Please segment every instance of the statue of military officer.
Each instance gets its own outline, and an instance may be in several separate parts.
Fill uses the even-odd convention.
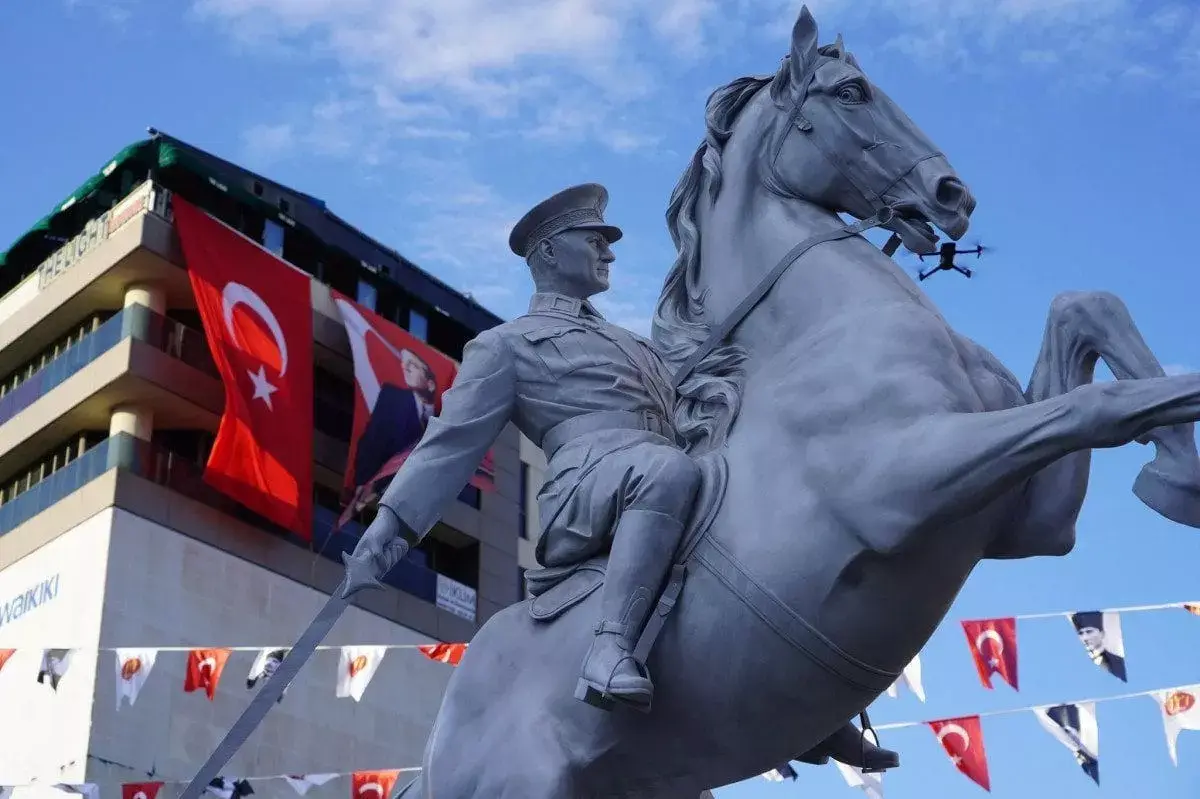
[[[484,332],[467,344],[455,383],[442,397],[442,408],[380,499],[378,515],[354,552],[357,558],[372,558],[383,575],[429,531],[509,421],[543,449],[548,461],[545,484],[538,498],[543,530],[535,551],[544,567],[571,566],[610,549],[594,641],[583,663],[575,697],[606,710],[619,703],[648,712],[654,688],[644,664],[634,658],[634,648],[673,563],[701,477],[693,460],[680,447],[670,421],[675,400],[668,371],[649,341],[605,320],[588,299],[608,289],[612,249],[623,233],[603,219],[608,197],[605,187],[587,183],[564,190],[534,207],[513,228],[509,242],[512,251],[527,261],[536,289],[527,314]],[[896,755],[868,744],[862,750],[857,730],[850,724],[828,742],[841,744],[805,754],[813,763],[827,756],[861,766],[865,753],[871,765],[892,765]]]

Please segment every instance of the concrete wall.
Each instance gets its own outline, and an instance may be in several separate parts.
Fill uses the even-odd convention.
[[[0,571],[0,648],[17,650],[0,671],[0,784],[19,784],[54,774],[63,783],[82,782],[89,739],[97,647],[106,576],[104,564],[108,556],[113,510],[100,512]],[[72,649],[66,671],[55,692],[49,683],[36,682],[45,648]]]
[[[293,643],[327,597],[315,590],[118,508],[114,520],[100,640],[101,647],[284,647]],[[452,667],[430,661],[411,648],[389,650],[360,702],[335,696],[338,651],[318,651],[262,726],[224,772],[229,776],[332,772],[417,766]],[[213,702],[201,692],[183,693],[187,652],[161,651],[135,705],[117,709],[117,659],[111,651],[102,653],[96,682],[91,754],[125,767],[106,766],[94,758],[88,765],[87,780],[103,784],[138,779],[154,768],[160,780],[187,780],[253,697],[245,682],[256,652],[236,651],[229,657]],[[432,639],[356,607],[350,607],[325,643],[333,646],[430,643]],[[260,782],[261,790],[273,794],[275,786]],[[292,791],[281,781],[279,791]]]

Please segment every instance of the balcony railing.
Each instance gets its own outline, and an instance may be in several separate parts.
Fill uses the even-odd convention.
[[[133,440],[128,434],[120,434],[104,440],[65,466],[54,472],[10,501],[0,505],[0,536],[22,524],[119,464],[124,439]]]
[[[342,552],[352,551],[363,531],[362,525],[352,521],[338,531],[333,530],[339,513],[319,505],[314,508],[313,535],[310,543],[258,516],[215,489],[203,480],[203,467],[193,460],[125,433],[119,433],[108,438],[10,501],[0,506],[0,535],[10,531],[112,469],[121,468],[221,511],[340,564]],[[384,578],[384,582],[430,603],[436,603],[438,574],[429,568],[425,551],[413,550]]]
[[[0,424],[4,424],[127,338],[133,338],[151,345],[211,375],[217,375],[204,335],[141,305],[132,305],[125,308],[69,347],[15,388],[0,398]]]

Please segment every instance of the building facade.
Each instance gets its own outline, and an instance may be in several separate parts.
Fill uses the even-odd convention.
[[[349,295],[455,360],[468,340],[501,320],[341,220],[316,199],[263,178],[154,130],[151,137],[124,150],[0,257],[0,534],[0,659],[0,709],[22,723],[0,726],[0,785],[94,783],[106,798],[124,782],[164,780],[162,797],[174,796],[253,696],[246,679],[258,649],[290,646],[341,578],[340,552],[351,549],[364,518],[334,532],[354,406],[351,356],[329,290]],[[510,426],[494,447],[494,491],[466,487],[422,546],[388,577],[386,590],[361,594],[267,720],[225,772],[230,779],[416,767],[452,667],[420,655],[414,645],[466,641],[491,614],[523,597],[520,566],[531,566],[530,518],[542,456]],[[311,542],[276,528],[206,486],[201,477],[225,397],[208,349],[171,219],[171,194],[178,193],[311,276],[314,340],[314,522]],[[335,696],[341,645],[385,645],[389,648],[360,701]],[[190,648],[232,648],[214,695],[183,691]],[[119,702],[120,648],[151,649],[157,654],[134,704]],[[68,665],[57,684],[40,672],[49,649],[68,650]],[[284,780],[252,782],[256,794],[296,795]]]

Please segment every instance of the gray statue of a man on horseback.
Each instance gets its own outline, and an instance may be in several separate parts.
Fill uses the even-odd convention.
[[[443,397],[443,408],[381,499],[378,515],[347,562],[347,578],[180,798],[195,799],[270,708],[357,591],[373,585],[426,534],[509,421],[545,449],[550,470],[538,503],[544,528],[536,550],[543,569],[529,575],[532,598],[495,614],[480,628],[451,680],[425,751],[422,774],[400,794],[415,799],[697,798],[704,790],[750,778],[793,758],[819,764],[831,757],[868,770],[896,766],[896,754],[874,746],[851,721],[892,684],[933,633],[980,560],[1066,555],[1073,547],[1093,449],[1140,442],[1156,448],[1133,487],[1146,506],[1181,524],[1200,528],[1200,464],[1192,426],[1200,416],[1200,375],[1167,377],[1119,298],[1095,291],[1055,297],[1032,376],[1025,386],[988,351],[952,328],[912,278],[860,234],[886,228],[915,253],[934,252],[938,229],[954,240],[965,234],[976,201],[943,154],[872,80],[841,40],[820,46],[816,22],[805,7],[793,28],[787,56],[772,75],[739,78],[713,92],[705,112],[705,135],[671,197],[666,220],[679,254],[664,282],[650,342],[604,320],[588,300],[606,289],[619,229],[605,221],[606,192],[594,183],[565,190],[535,207],[514,227],[509,246],[528,263],[536,290],[527,314],[482,334],[467,346],[457,382]],[[1103,359],[1118,381],[1092,384],[1096,360]]]

